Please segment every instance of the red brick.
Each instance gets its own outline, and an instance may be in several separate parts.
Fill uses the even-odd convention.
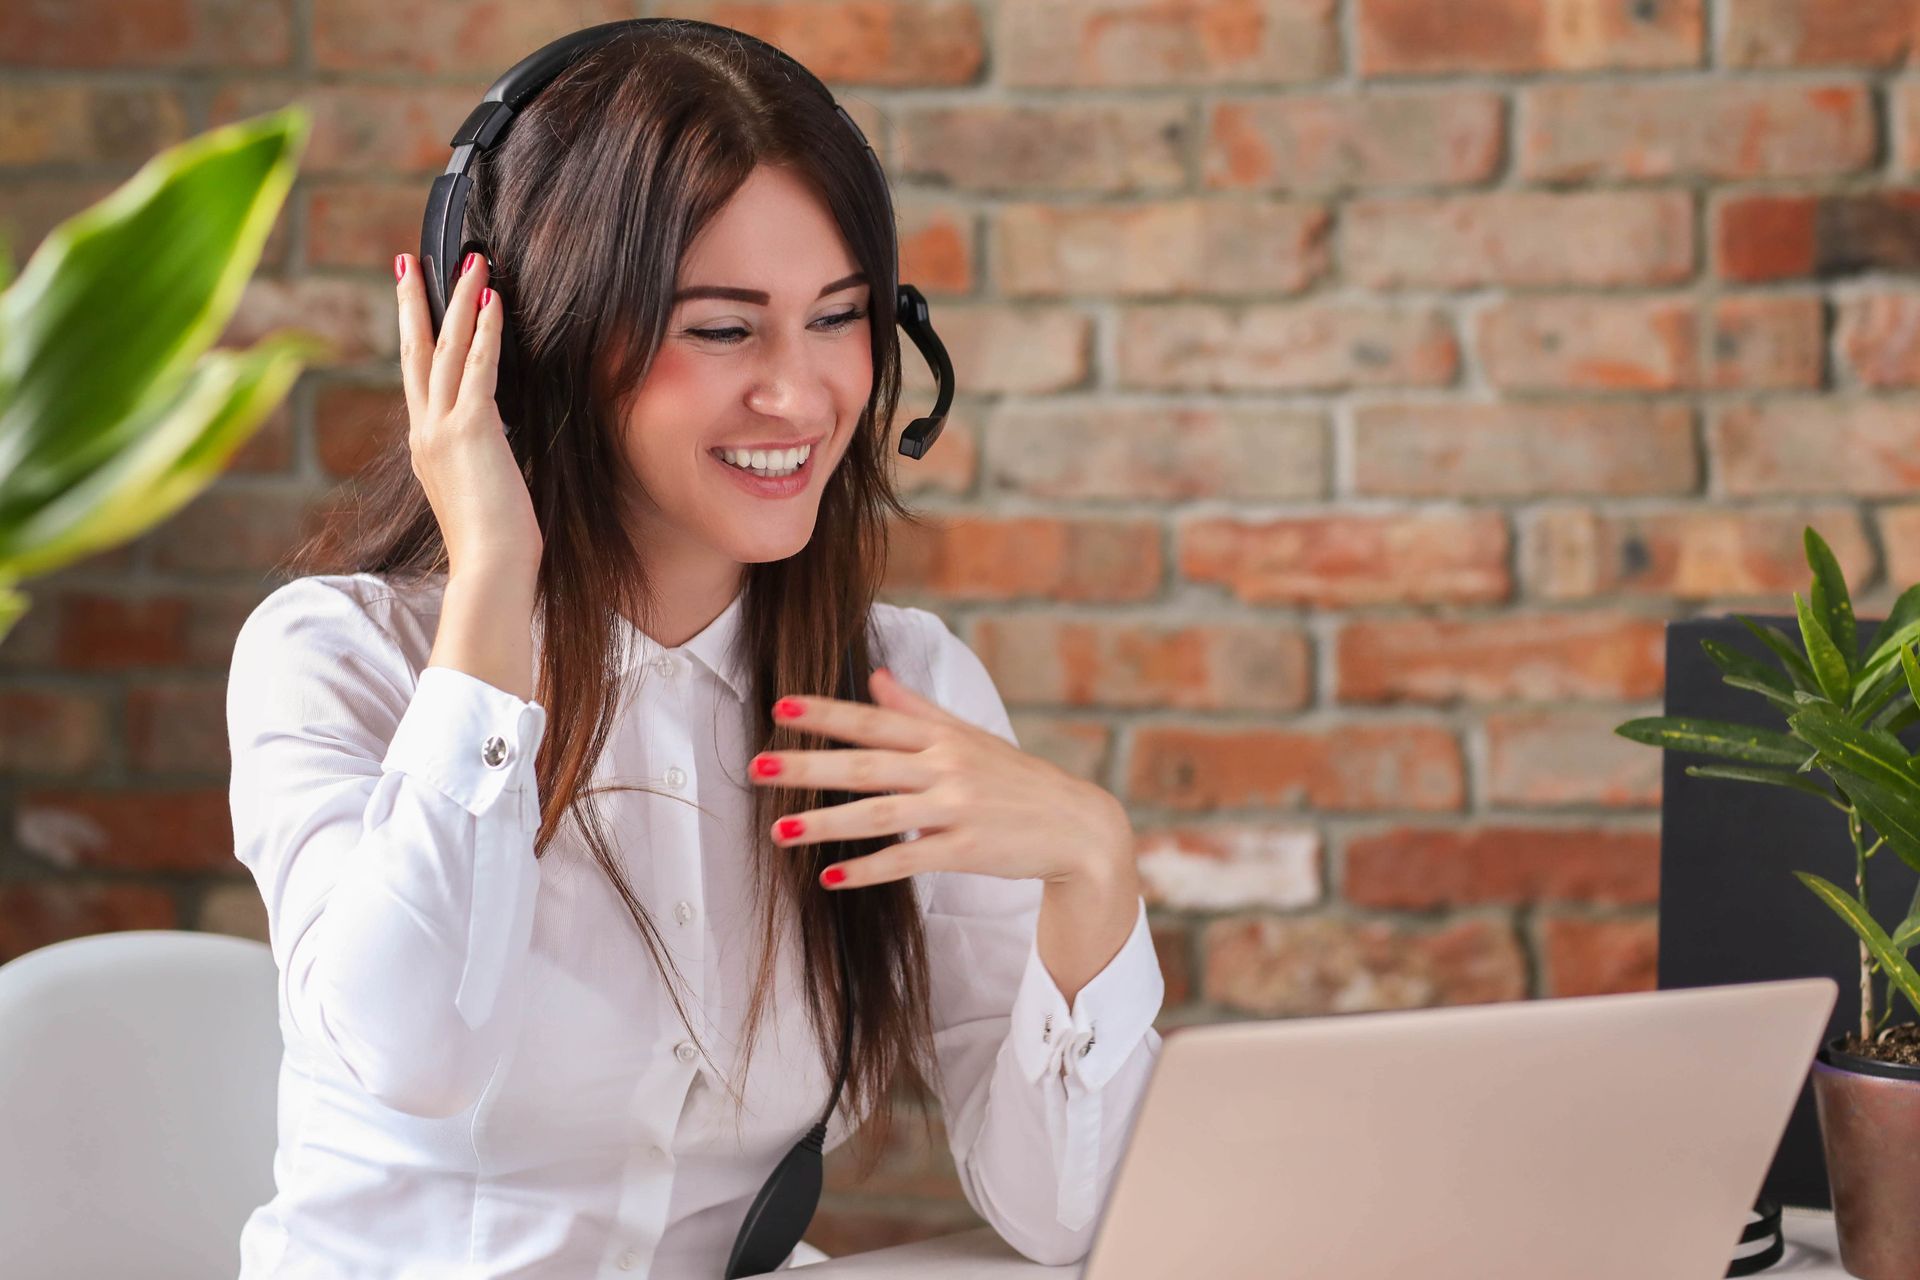
[[[1544,599],[1585,599],[1614,595],[1702,600],[1764,596],[1778,603],[1791,591],[1804,591],[1808,580],[1802,530],[1810,523],[1828,540],[1850,581],[1860,581],[1874,561],[1857,511],[1847,506],[1786,508],[1674,509],[1605,513],[1587,508],[1557,507],[1537,511],[1524,527],[1521,545],[1522,572],[1533,593]]]
[[[912,282],[930,298],[946,294],[965,294],[974,292],[978,271],[974,250],[978,217],[973,210],[955,202],[918,198],[896,200],[896,213],[899,225],[900,279]]]
[[[1048,499],[1120,498],[1171,502],[1196,498],[1299,499],[1326,496],[1330,454],[1323,414],[1316,410],[1278,409],[1266,404],[1136,404],[1121,400],[1006,400],[994,406],[987,423],[985,484],[988,492],[1015,492]]]
[[[1054,612],[978,616],[972,634],[972,647],[993,674],[997,688],[1008,703],[1199,710],[1296,710],[1310,698],[1311,649],[1300,629],[1280,624],[1224,621],[1176,625],[1101,618],[1075,619]]]
[[[1897,170],[1909,175],[1920,169],[1920,81],[1901,80],[1888,87],[1891,97],[1889,112]]]
[[[1357,494],[1441,497],[1688,493],[1698,487],[1699,473],[1691,411],[1687,406],[1646,404],[1452,403],[1407,402],[1358,406],[1354,412],[1354,489]]]
[[[771,0],[678,0],[671,7],[671,17],[706,21],[740,30],[776,45],[830,85],[864,84],[911,88],[970,85],[979,80],[985,61],[984,36],[977,7],[968,0],[822,0],[801,4]],[[618,4],[616,16],[628,16]]]
[[[1611,286],[1676,283],[1692,275],[1695,260],[1691,195],[1678,191],[1502,191],[1437,197],[1375,197],[1352,201],[1343,216],[1342,239],[1345,271],[1352,282],[1371,288],[1511,286]]]
[[[417,184],[401,185],[344,182],[311,184],[307,194],[307,266],[367,270],[389,268],[394,253],[417,253],[424,198]]]
[[[100,593],[72,592],[40,603],[58,612],[57,650],[59,666],[72,670],[109,671],[133,668],[175,666],[185,659],[189,601],[175,595],[149,595],[124,599]]]
[[[1782,67],[1847,65],[1890,68],[1913,60],[1920,17],[1909,0],[1728,0],[1720,41],[1721,61],[1732,67]]]
[[[1232,99],[1214,104],[1209,117],[1202,167],[1203,182],[1208,188],[1300,191],[1333,190],[1357,187],[1450,185],[1488,181],[1498,169],[1503,145],[1502,105],[1497,94],[1480,90],[1447,89],[1327,94]]]
[[[327,498],[302,486],[291,490],[225,487],[215,484],[146,536],[157,568],[210,574],[276,568],[301,542],[322,530],[327,512]]]
[[[54,3],[27,2],[0,5],[0,56],[9,64],[69,69],[126,68],[203,69],[240,65],[255,67],[288,66],[292,51],[292,0],[143,0],[135,5],[122,0],[58,0]]]
[[[177,872],[225,872],[235,869],[228,795],[224,786],[157,790],[22,790],[16,801],[16,836],[19,847],[60,870],[89,869]]]
[[[264,903],[256,886],[249,882],[240,884],[213,884],[203,892],[193,927],[197,930],[247,938],[262,942],[270,942],[270,930]]]
[[[324,72],[403,71],[422,75],[499,74],[535,49],[571,31],[631,15],[631,7],[614,0],[491,0],[455,6],[415,2],[397,11],[393,0],[311,0],[312,56],[317,69]]]
[[[1219,198],[1116,205],[1006,204],[999,209],[994,224],[993,254],[996,290],[1002,297],[1113,296],[1176,296],[1188,294],[1291,293],[1306,288],[1327,271],[1330,218],[1322,206],[1260,199]]]
[[[996,600],[1037,597],[1053,600],[1142,600],[1158,592],[1162,577],[1159,524],[1140,519],[1064,519],[1012,516],[930,519],[927,527],[896,526],[887,577],[888,589],[922,590],[955,599]]]
[[[1504,614],[1475,618],[1418,617],[1350,621],[1338,634],[1335,657],[1339,699],[1351,703],[1491,701],[1631,700],[1656,696],[1664,686],[1664,623],[1656,618],[1589,612],[1554,614]]]
[[[1558,914],[1543,918],[1540,927],[1543,940],[1542,986],[1544,996],[1567,997],[1654,990],[1657,984],[1658,924],[1652,917],[1590,919]]]
[[[1448,730],[1425,722],[1368,722],[1299,730],[1190,728],[1155,723],[1136,727],[1126,793],[1128,801],[1186,811],[1241,807],[1346,811],[1459,809],[1464,799],[1463,764],[1458,742]]]
[[[176,91],[152,87],[130,87],[51,81],[47,82],[0,84],[0,167],[57,164],[139,165],[159,150],[184,139],[190,131],[185,108]]]
[[[1240,600],[1257,604],[1283,603],[1332,608],[1376,604],[1464,603],[1504,601],[1512,590],[1507,564],[1509,538],[1505,521],[1498,513],[1437,511],[1398,513],[1345,513],[1260,520],[1225,517],[1199,517],[1184,522],[1178,529],[1179,569],[1187,580],[1224,585]]]
[[[922,1197],[960,1197],[960,1193],[946,1133],[938,1111],[902,1106],[895,1111],[878,1164],[864,1180],[857,1180],[856,1142],[844,1144],[826,1157],[824,1189],[828,1191],[861,1191],[868,1194]]]
[[[1280,390],[1335,390],[1354,387],[1449,385],[1456,379],[1460,353],[1448,316],[1434,308],[1318,301],[1227,308],[1202,304],[1134,305],[1121,310],[1116,377],[1123,387],[1171,391]]]
[[[1481,904],[1525,904],[1568,901],[1614,905],[1652,903],[1659,899],[1659,832],[1600,828],[1487,826],[1461,829],[1402,827],[1351,839],[1345,851],[1342,887],[1345,900],[1363,907],[1410,910]]]
[[[231,767],[226,720],[225,679],[186,680],[172,679],[129,688],[126,709],[126,740],[130,767],[142,773],[198,773],[225,776]]]
[[[943,424],[937,448],[917,460],[899,453],[896,446],[889,447],[887,455],[896,492],[907,497],[930,493],[961,494],[972,492],[979,469],[979,432],[971,416],[973,409],[968,405],[950,411]],[[930,411],[933,401],[917,393],[902,398],[887,433],[892,440],[912,421]]]
[[[1707,385],[1719,389],[1810,389],[1822,386],[1825,374],[1825,307],[1821,298],[1814,295],[1770,295],[1728,296],[1715,301],[1709,323]]]
[[[1920,580],[1920,505],[1904,505],[1882,506],[1877,513],[1881,544],[1885,551],[1887,586],[1895,593]],[[1861,617],[1868,616],[1863,607]]]
[[[189,597],[189,612],[186,622],[184,659],[179,665],[188,670],[226,672],[230,669],[233,644],[244,621],[277,583],[269,580],[256,580],[236,587],[209,587],[198,589]]]
[[[1469,4],[1441,4],[1428,0],[1356,0],[1359,70],[1365,75],[1586,70],[1602,68],[1666,68],[1699,65],[1703,52],[1702,0],[1665,0],[1651,4],[1629,0],[1474,0]]]
[[[107,756],[108,730],[106,708],[100,699],[83,693],[53,689],[9,688],[0,691],[0,773],[71,775],[101,767]]]
[[[1714,415],[1709,427],[1709,444],[1720,491],[1735,496],[1798,494],[1904,497],[1920,486],[1920,421],[1906,404],[1824,397],[1774,400],[1726,406]]]
[[[1078,779],[1103,784],[1113,752],[1113,732],[1104,723],[1024,711],[1014,707],[1008,714],[1020,749],[1049,761]]]
[[[1715,270],[1724,279],[1747,282],[1807,277],[1830,279],[1872,271],[1910,274],[1920,269],[1920,189],[1879,189],[1822,195],[1732,195],[1719,200],[1714,211]]]
[[[1524,90],[1518,107],[1526,125],[1520,141],[1519,169],[1526,178],[1537,181],[1703,177],[1719,179],[1826,176],[1862,170],[1875,162],[1877,131],[1871,99],[1865,85],[1851,81],[1780,84],[1703,78],[1627,85],[1595,82],[1547,83]]]
[[[407,439],[408,419],[404,393],[400,387],[376,384],[330,383],[320,387],[315,397],[314,421],[315,443],[321,467],[330,476],[344,477],[356,474],[384,449]]]
[[[127,884],[95,884],[66,881],[38,880],[0,884],[0,964],[52,943],[105,932],[146,929],[168,929],[176,926],[176,911],[171,895],[157,887]]]
[[[1162,974],[1164,993],[1162,1003],[1163,1011],[1176,1009],[1192,1000],[1194,992],[1191,953],[1193,946],[1192,932],[1186,924],[1178,922],[1164,922],[1151,925],[1150,934]]]
[[[1183,85],[1201,87],[1249,82],[1272,83],[1324,77],[1339,73],[1340,51],[1335,0],[1191,0],[1170,6],[1157,0],[1069,0],[1063,3],[1000,5],[994,43],[996,79],[1012,87],[1138,88]]]
[[[1692,299],[1671,297],[1645,298],[1538,297],[1504,299],[1481,312],[1476,334],[1488,380],[1503,390],[1671,390],[1692,386],[1697,380],[1699,318]]]
[[[230,457],[225,466],[226,472],[259,475],[291,473],[293,466],[293,427],[289,399],[285,399],[257,426],[253,434]]]
[[[9,174],[5,182],[0,182],[0,233],[17,268],[23,265],[54,226],[108,195],[120,183],[103,177],[78,178],[44,174],[33,175]]]
[[[1263,1017],[1304,1016],[1515,1000],[1526,996],[1525,956],[1509,924],[1484,919],[1434,926],[1310,917],[1257,917],[1211,921],[1203,936],[1203,990],[1206,998],[1234,1011]]]
[[[1088,314],[1068,307],[948,301],[933,314],[960,386],[975,395],[1012,394],[1033,396],[1083,386],[1090,376],[1092,329]],[[927,365],[908,344],[903,344],[903,384],[914,404],[931,403],[934,381]]]
[[[1201,826],[1157,826],[1137,833],[1138,864],[1147,903],[1185,910],[1217,910],[1263,907],[1282,910],[1312,905],[1322,898],[1321,838],[1311,827],[1242,822]]]
[[[1192,142],[1188,103],[1177,99],[1086,103],[1068,99],[1041,105],[1008,105],[975,101],[953,106],[903,106],[892,114],[892,138],[898,151],[886,168],[890,180],[971,193],[1026,191],[1128,194],[1176,192],[1187,188],[1186,156]]]
[[[1486,801],[1490,806],[1521,809],[1581,806],[1635,809],[1657,808],[1662,790],[1662,752],[1620,737],[1613,729],[1632,716],[1628,710],[1610,707],[1591,709],[1555,707],[1494,713],[1485,717],[1486,763],[1483,775]]]
[[[1865,386],[1877,388],[1911,387],[1920,384],[1920,294],[1909,292],[1878,292],[1842,297],[1837,305],[1836,339],[1840,354],[1852,376]]]
[[[216,344],[224,348],[244,348],[273,333],[297,330],[316,336],[331,347],[321,358],[308,362],[308,368],[398,361],[398,321],[391,275],[383,282],[303,277],[288,281],[259,277],[251,278],[229,323]]]

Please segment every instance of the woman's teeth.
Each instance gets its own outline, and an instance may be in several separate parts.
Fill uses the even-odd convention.
[[[811,445],[780,451],[718,449],[714,451],[723,461],[761,476],[774,477],[792,474],[804,464],[810,453]]]

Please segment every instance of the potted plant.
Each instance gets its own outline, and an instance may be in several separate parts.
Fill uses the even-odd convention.
[[[28,605],[17,584],[129,539],[169,516],[207,486],[285,396],[306,361],[328,351],[324,339],[297,330],[267,337],[248,350],[206,350],[223,332],[258,261],[290,185],[311,127],[307,111],[297,106],[209,131],[158,153],[115,191],[51,229],[15,281],[9,251],[0,240],[0,554],[0,641]]]
[[[1785,731],[1700,719],[1653,717],[1628,721],[1616,732],[1639,743],[1717,758],[1721,762],[1689,766],[1688,775],[1792,788],[1825,801],[1842,815],[1854,858],[1853,893],[1810,871],[1793,873],[1856,934],[1859,948],[1860,1025],[1819,1048],[1813,1066],[1813,1082],[1843,1267],[1864,1280],[1911,1280],[1920,1273],[1920,1021],[1920,977],[1908,955],[1920,937],[1920,888],[1892,929],[1882,927],[1866,901],[1867,863],[1886,850],[1920,872],[1920,761],[1895,736],[1920,720],[1920,584],[1906,589],[1870,640],[1860,644],[1848,586],[1829,547],[1813,528],[1805,529],[1805,547],[1812,578],[1807,597],[1793,596],[1801,646],[1775,627],[1741,616],[1772,661],[1707,638],[1701,645],[1727,684],[1766,699],[1785,720]],[[1886,994],[1876,997],[1876,974]]]

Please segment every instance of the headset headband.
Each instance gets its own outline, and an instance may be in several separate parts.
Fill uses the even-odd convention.
[[[432,184],[423,221],[419,257],[423,268],[432,327],[437,335],[454,285],[454,268],[472,243],[462,239],[465,209],[472,182],[469,171],[477,155],[496,146],[524,105],[580,57],[640,29],[665,24],[698,28],[752,43],[775,54],[819,90],[863,147],[885,201],[888,242],[897,277],[897,238],[890,189],[876,153],[862,131],[821,80],[797,60],[771,44],[735,29],[686,18],[637,18],[596,25],[560,37],[520,60],[496,79],[450,140],[454,151],[446,170]],[[923,457],[941,432],[953,396],[954,376],[945,347],[931,327],[927,302],[916,287],[897,282],[896,319],[926,359],[937,381],[936,403],[930,416],[916,419],[901,431],[899,452],[916,459]]]

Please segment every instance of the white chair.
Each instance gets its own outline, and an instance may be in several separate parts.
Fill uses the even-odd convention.
[[[142,1280],[201,1280],[238,1273],[238,1234],[252,1210],[272,1197],[278,1072],[283,1048],[277,1021],[276,967],[266,944],[221,935],[152,929],[102,934],[52,944],[0,966],[0,1260],[5,1280],[77,1280],[82,1277],[137,1276]],[[796,1247],[790,1268],[826,1260],[829,1255],[804,1242]]]
[[[79,938],[32,951],[0,967],[0,1262],[7,1280],[74,1280],[85,1277],[137,1276],[144,1280],[201,1280],[238,1273],[238,1233],[250,1212],[273,1195],[277,1078],[282,1049],[277,1017],[275,964],[266,945],[233,937],[177,931],[130,931]]]

